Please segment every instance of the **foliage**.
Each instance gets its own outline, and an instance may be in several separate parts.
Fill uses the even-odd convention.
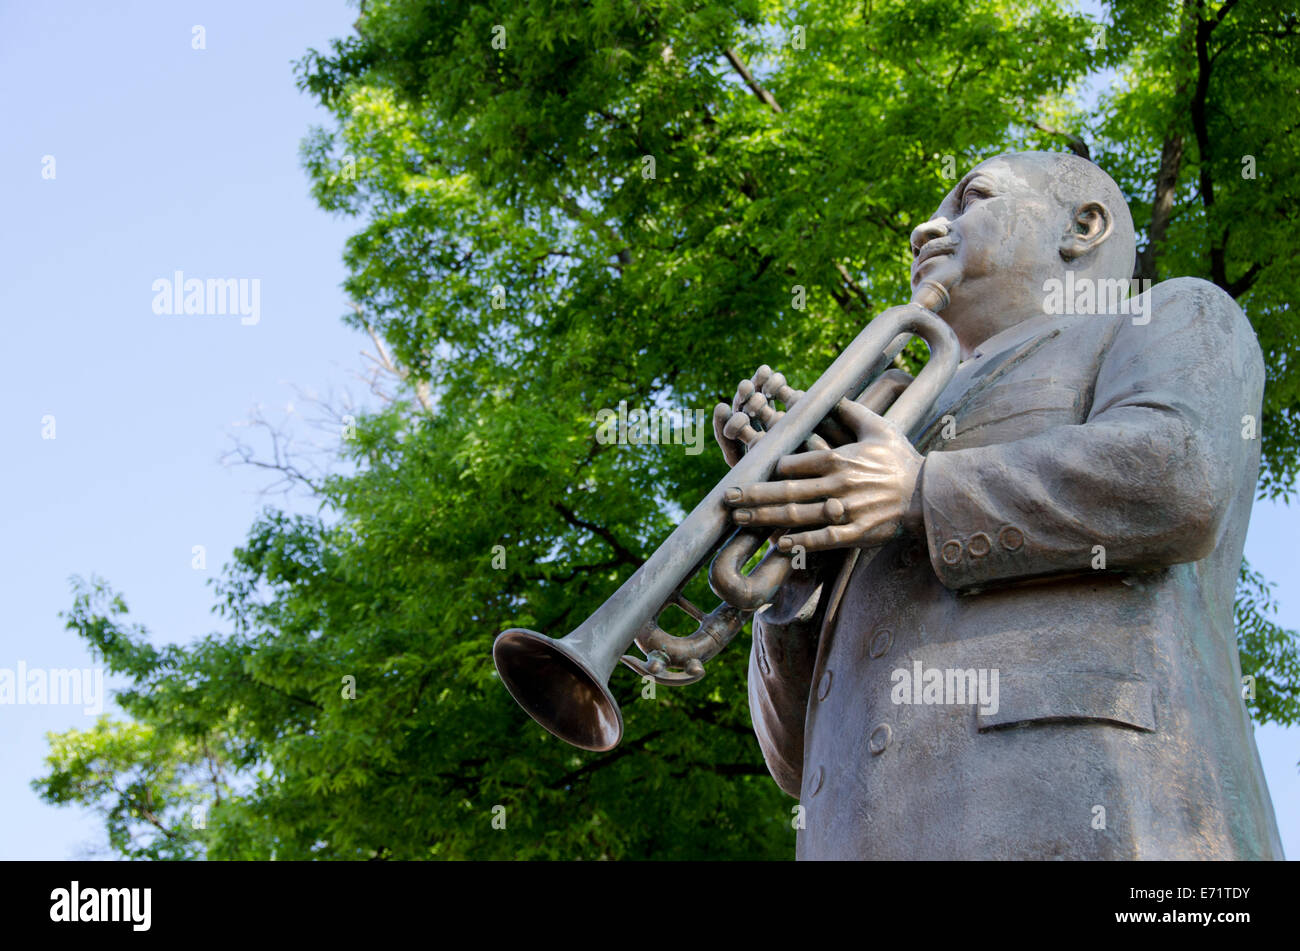
[[[1229,0],[1219,3],[1136,0],[1114,4],[1114,24],[1106,36],[1128,52],[1120,64],[1122,84],[1102,101],[1091,125],[1098,130],[1098,161],[1130,195],[1136,224],[1151,246],[1153,234],[1159,235],[1141,273],[1146,277],[1198,276],[1214,282],[1236,297],[1255,327],[1269,372],[1264,405],[1262,495],[1290,498],[1297,484],[1300,422],[1300,322],[1293,311],[1300,296],[1299,249],[1293,235],[1294,210],[1300,200],[1300,101],[1294,93],[1300,62],[1300,14],[1292,4],[1270,0]]]
[[[190,859],[203,856],[202,830],[210,804],[220,807],[222,791],[228,791],[220,778],[219,765],[203,744],[174,739],[142,722],[121,723],[102,715],[91,730],[74,730],[50,735],[49,775],[33,784],[43,799],[57,805],[76,803],[90,806],[103,818],[111,851],[127,859]]]
[[[1247,706],[1257,711],[1257,718],[1263,722],[1273,721],[1292,725],[1300,720],[1300,701],[1295,686],[1300,683],[1300,659],[1296,650],[1296,632],[1282,628],[1273,619],[1277,605],[1272,593],[1272,585],[1244,562],[1237,588],[1235,615],[1242,672],[1254,677],[1252,696],[1248,693]]]

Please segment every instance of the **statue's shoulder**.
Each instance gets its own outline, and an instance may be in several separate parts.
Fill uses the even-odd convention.
[[[1251,367],[1263,374],[1263,358],[1255,332],[1244,312],[1230,294],[1212,282],[1195,277],[1178,277],[1156,284],[1143,294],[1150,297],[1146,313],[1150,315],[1149,328],[1154,342],[1185,352],[1196,349],[1216,350],[1229,359],[1237,377]],[[1129,336],[1142,335],[1146,327],[1135,326],[1127,332]]]
[[[1243,329],[1250,331],[1250,324],[1241,308],[1227,292],[1217,285],[1204,279],[1192,277],[1179,277],[1160,282],[1144,292],[1150,296],[1153,313],[1167,314],[1168,319],[1175,321],[1180,318],[1198,322],[1208,321],[1221,325],[1218,329],[1234,333]]]

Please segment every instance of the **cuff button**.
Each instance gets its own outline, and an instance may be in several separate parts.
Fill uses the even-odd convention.
[[[986,556],[991,551],[991,543],[988,535],[982,532],[977,532],[970,537],[967,544],[967,551],[970,556],[977,558]]]
[[[999,541],[1003,548],[1008,551],[1015,551],[1021,548],[1024,543],[1024,537],[1022,531],[1014,526],[1006,526],[999,532]]]
[[[949,565],[955,565],[961,558],[962,547],[959,541],[953,540],[949,540],[943,544],[940,554],[943,562]]]

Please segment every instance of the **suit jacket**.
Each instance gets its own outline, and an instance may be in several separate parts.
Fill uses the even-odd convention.
[[[1231,298],[1207,281],[1178,278],[1149,291],[1149,323],[1130,316],[1036,316],[994,336],[960,367],[916,439],[928,453],[920,476],[926,538],[904,538],[852,558],[822,559],[821,573],[791,585],[756,619],[748,680],[753,721],[769,769],[779,785],[805,807],[798,858],[938,859],[1048,859],[1283,858],[1280,841],[1243,697],[1232,604],[1259,466],[1258,422],[1265,369],[1253,330]],[[969,703],[981,670],[998,702]]]

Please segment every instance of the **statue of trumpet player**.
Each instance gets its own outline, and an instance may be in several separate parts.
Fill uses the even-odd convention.
[[[1281,859],[1277,828],[1242,697],[1232,604],[1259,466],[1258,424],[1264,378],[1261,354],[1249,323],[1227,293],[1201,279],[1171,279],[1119,304],[1105,291],[1129,282],[1135,255],[1134,230],[1123,195],[1102,169],[1073,155],[1022,153],[991,158],[967,174],[912,236],[912,287],[935,281],[951,295],[941,315],[960,341],[961,363],[913,440],[858,403],[840,403],[841,445],[784,455],[771,481],[731,485],[724,494],[736,525],[787,530],[780,546],[807,552],[806,563],[755,618],[748,684],[754,726],[773,779],[803,806],[796,854],[803,859]],[[786,381],[764,368],[715,413],[715,435],[734,466],[774,418]]]

